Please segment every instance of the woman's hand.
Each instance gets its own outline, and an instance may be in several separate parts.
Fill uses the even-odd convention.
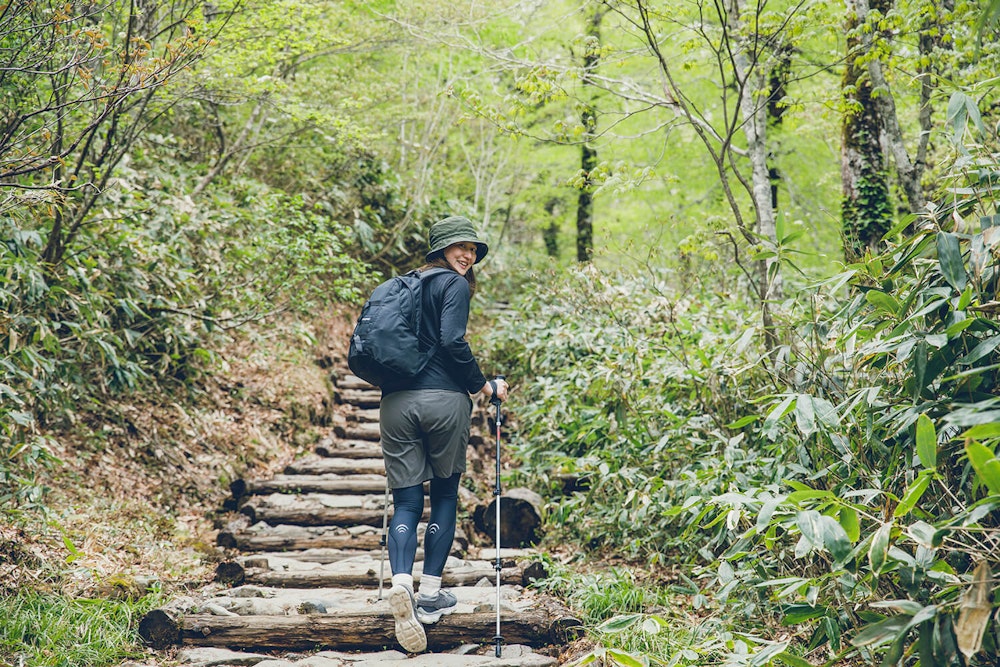
[[[506,381],[502,379],[488,380],[480,390],[490,398],[494,397],[493,382],[496,386],[496,396],[499,400],[504,401],[508,398],[509,387]]]

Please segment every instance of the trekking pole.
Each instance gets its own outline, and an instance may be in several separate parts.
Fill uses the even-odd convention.
[[[384,576],[384,569],[387,541],[387,523],[389,496],[389,482],[387,478],[386,484],[383,509],[384,509],[382,528],[380,539],[380,563],[378,589],[378,599],[380,602],[383,598]]]
[[[496,634],[494,638],[495,644],[495,657],[500,658],[502,653],[501,614],[501,575],[502,567],[500,551],[501,545],[500,530],[501,511],[500,507],[501,499],[501,460],[500,456],[502,415],[501,408],[502,401],[497,395],[496,380],[504,380],[504,376],[496,375],[492,383],[494,392],[489,402],[496,407],[495,423],[496,427],[496,463],[494,492],[496,512],[495,520],[496,528],[495,542],[496,554],[495,568],[496,572]]]

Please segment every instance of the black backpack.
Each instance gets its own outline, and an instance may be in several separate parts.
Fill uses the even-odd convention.
[[[348,366],[354,374],[372,384],[381,387],[386,383],[414,377],[424,368],[437,349],[436,343],[424,349],[420,335],[422,308],[422,283],[432,276],[449,271],[443,268],[434,268],[421,273],[415,270],[385,281],[376,288],[362,308],[351,338],[348,356]]]

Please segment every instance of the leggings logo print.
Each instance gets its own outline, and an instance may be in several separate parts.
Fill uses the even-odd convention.
[[[428,526],[427,530],[427,534],[432,536],[437,533],[440,529],[440,525],[437,523],[433,523]]]

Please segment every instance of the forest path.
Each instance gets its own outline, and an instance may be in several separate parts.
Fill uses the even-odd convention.
[[[502,548],[499,590],[494,542],[467,522],[465,531],[460,527],[442,579],[460,602],[456,612],[425,628],[429,653],[407,656],[395,639],[393,618],[386,599],[390,578],[388,560],[381,559],[381,539],[386,490],[378,427],[379,391],[353,375],[333,373],[335,398],[345,410],[346,426],[340,426],[309,455],[288,465],[282,473],[268,479],[238,480],[230,486],[234,496],[226,505],[240,516],[218,533],[218,544],[233,556],[217,566],[215,582],[193,593],[172,599],[140,620],[140,636],[156,650],[175,652],[176,664],[187,667],[333,667],[375,665],[433,665],[437,667],[542,667],[558,664],[559,649],[574,638],[580,624],[559,601],[526,588],[531,580],[545,575],[532,550]],[[472,514],[478,499],[464,488],[460,500],[462,509]],[[496,656],[496,606],[499,598],[502,643]],[[413,576],[419,582],[422,554],[419,550]],[[476,421],[479,432],[490,427],[481,413]],[[472,441],[483,444],[482,433],[473,433]]]

